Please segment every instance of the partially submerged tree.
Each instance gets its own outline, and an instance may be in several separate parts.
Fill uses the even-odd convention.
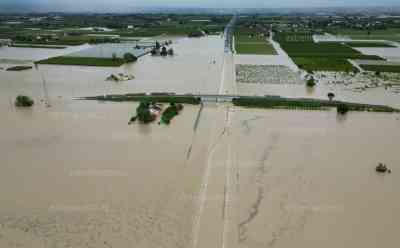
[[[155,44],[155,49],[158,50],[162,47],[161,46],[159,42],[157,40]]]
[[[306,85],[308,86],[306,87],[314,87],[316,85],[314,77],[311,76],[307,81]]]
[[[117,54],[115,53],[112,54],[112,59],[115,60],[117,60]]]
[[[168,49],[168,55],[173,56],[174,55],[174,51],[173,48],[169,48],[171,49]]]
[[[340,114],[346,114],[349,110],[349,109],[348,105],[344,104],[339,104],[337,107],[337,112]]]
[[[151,55],[157,55],[157,51],[159,51],[155,48],[154,47],[151,51]]]
[[[335,96],[335,94],[331,92],[330,91],[327,95],[327,97],[328,97],[331,102]]]
[[[27,96],[26,96],[21,95],[17,96],[15,103],[15,106],[20,107],[30,107],[34,105],[34,102],[31,98]]]
[[[137,114],[137,119],[142,122],[145,123],[149,123],[155,120],[156,117],[151,113],[150,108],[150,103],[146,102],[141,102],[137,108],[136,110]]]
[[[193,31],[188,34],[188,37],[193,38],[203,37],[205,34],[202,30],[196,30],[198,31]]]
[[[126,63],[135,62],[137,59],[137,57],[130,53],[125,53],[124,55],[124,59]]]
[[[162,48],[160,54],[162,56],[167,56],[168,54],[167,48],[165,46],[163,47]]]
[[[179,114],[179,112],[183,109],[183,105],[181,104],[170,103],[170,105],[163,113],[161,119],[162,123],[167,124],[167,125],[171,123],[170,122],[175,116]]]

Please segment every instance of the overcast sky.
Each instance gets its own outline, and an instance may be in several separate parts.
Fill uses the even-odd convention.
[[[95,9],[111,7],[110,9],[116,8],[115,9],[139,7],[189,7],[234,8],[268,8],[291,7],[332,7],[361,6],[365,7],[370,6],[400,6],[400,0],[324,0],[0,0],[0,5],[23,5],[36,6],[39,8],[48,8],[52,10],[65,11],[63,10],[74,11]]]

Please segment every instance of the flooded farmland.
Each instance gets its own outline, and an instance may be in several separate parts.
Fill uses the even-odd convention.
[[[199,39],[179,39],[173,45],[177,56],[170,58],[145,56],[135,63],[116,68],[40,65],[38,71],[8,72],[0,70],[0,108],[3,118],[0,124],[0,155],[2,159],[0,179],[0,247],[77,247],[167,247],[208,247],[212,246],[233,247],[397,247],[398,216],[391,214],[400,208],[398,174],[400,161],[396,149],[400,144],[400,116],[395,114],[349,113],[345,118],[338,117],[334,111],[293,111],[244,109],[225,104],[207,104],[203,107],[187,105],[170,126],[154,124],[126,124],[137,108],[137,103],[107,103],[71,100],[79,96],[134,92],[216,93],[220,90],[221,74],[223,63],[223,40],[216,36]],[[266,84],[265,94],[280,94],[286,96],[308,95],[304,85],[293,84],[289,86]],[[31,109],[17,109],[12,103],[18,94],[27,94],[34,98],[36,105]],[[120,84],[106,81],[106,77],[115,72],[130,72],[137,78]],[[393,174],[377,175],[374,169],[378,162],[384,162],[393,170]],[[51,107],[44,107],[45,91],[42,79],[44,77]],[[389,99],[391,105],[398,106],[398,98],[379,97],[377,101]],[[327,90],[317,88],[313,94],[325,96]],[[349,100],[354,100],[354,93],[348,93]],[[199,125],[194,124],[200,112]],[[338,98],[343,99],[346,95],[338,94]]]
[[[378,175],[374,169],[378,161],[385,161],[397,170],[400,160],[395,154],[394,148],[399,139],[397,130],[400,126],[399,115],[355,113],[344,119],[338,119],[334,112],[268,111],[259,110],[249,111],[238,109],[233,112],[231,143],[231,173],[237,177],[233,179],[230,214],[235,230],[231,236],[239,247],[336,247],[340,246],[363,247],[375,247],[381,245],[395,247],[397,242],[396,233],[397,217],[392,215],[400,205],[396,196],[399,192],[399,184],[395,177]]]

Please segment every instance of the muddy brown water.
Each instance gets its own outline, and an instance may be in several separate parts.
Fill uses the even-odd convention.
[[[217,57],[216,67],[223,65],[218,59],[224,43],[217,36],[204,39],[182,40],[175,47],[182,47],[181,54],[171,60],[160,58],[145,57],[141,62],[116,69],[61,66],[39,66],[46,78],[51,107],[47,109],[41,101],[44,97],[40,73],[34,70],[19,72],[0,72],[0,110],[2,117],[0,124],[0,247],[216,247],[396,247],[399,216],[396,212],[400,207],[398,171],[400,161],[396,150],[399,145],[400,116],[392,114],[350,113],[346,118],[338,118],[334,111],[296,111],[241,109],[225,105],[207,104],[203,109],[198,127],[193,129],[200,106],[187,106],[170,126],[127,124],[136,107],[137,103],[102,103],[71,100],[75,96],[171,89],[184,93],[194,89],[204,92],[218,92],[220,76],[217,68],[210,69],[216,74],[209,73],[209,59]],[[124,83],[114,83],[103,81],[111,71],[131,70],[138,78]],[[32,109],[18,109],[13,106],[14,97],[19,94],[31,95],[37,103]],[[373,169],[378,162],[385,162],[394,172],[389,175],[377,175]],[[211,48],[208,53],[198,55],[200,61],[189,59],[196,54],[195,47]],[[190,77],[198,70],[210,78],[203,84],[197,84],[201,77]],[[151,72],[144,74],[146,64]]]

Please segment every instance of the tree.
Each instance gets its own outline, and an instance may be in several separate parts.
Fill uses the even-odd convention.
[[[162,56],[167,56],[168,55],[167,48],[166,47],[162,47],[160,54]]]
[[[379,71],[375,71],[375,76],[378,76],[378,78],[381,74],[381,72]]]
[[[128,63],[133,62],[137,60],[137,57],[130,53],[125,53],[124,55],[124,59],[126,63]]]
[[[204,32],[200,30],[196,30],[198,31],[193,31],[188,34],[188,37],[191,38],[195,38],[202,37],[204,36]]]
[[[26,96],[20,95],[16,97],[15,106],[18,107],[30,107],[34,105],[34,102],[30,97]]]
[[[330,91],[327,95],[327,97],[328,97],[331,102],[335,96],[335,94],[331,92]]]
[[[140,119],[138,120],[144,123],[149,123],[155,120],[155,116],[150,112],[150,104],[147,102],[141,102],[137,108],[136,110],[137,114],[137,118]]]
[[[314,77],[312,77],[306,81],[308,82],[306,83],[308,87],[314,87],[316,85]]]
[[[161,46],[159,42],[157,40],[156,42],[155,49],[158,50],[162,47]]]
[[[117,59],[117,57],[116,53],[113,53],[112,55],[112,59],[115,60]]]
[[[340,114],[346,114],[349,110],[349,109],[348,105],[344,104],[339,104],[337,107],[337,112]]]
[[[169,50],[168,48],[168,55],[173,56],[174,55],[174,51],[171,47]]]

